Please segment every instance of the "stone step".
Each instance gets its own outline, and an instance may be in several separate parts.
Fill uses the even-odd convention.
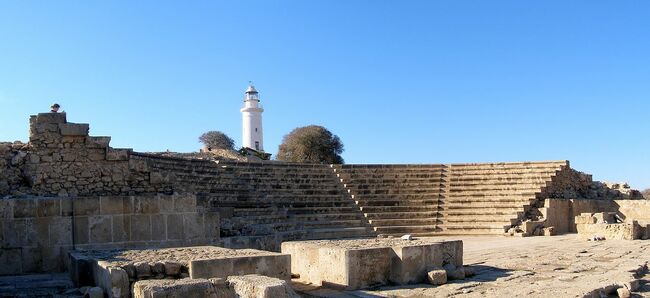
[[[526,185],[490,185],[468,186],[462,186],[458,187],[452,186],[448,189],[450,193],[460,193],[467,192],[465,193],[476,192],[510,192],[514,191],[521,192],[537,192],[546,186],[542,185],[524,184]]]
[[[460,197],[484,197],[507,196],[524,196],[535,197],[535,193],[541,192],[541,189],[537,191],[526,190],[528,191],[485,191],[479,192],[481,191],[453,192],[449,192],[446,196],[447,198]]]
[[[55,273],[53,274],[36,274],[13,276],[0,276],[0,297],[56,297],[57,294],[62,294],[68,290],[73,289],[74,285],[68,274],[64,273]]]
[[[352,181],[368,179],[396,179],[394,180],[403,179],[441,179],[448,176],[443,173],[396,173],[374,174],[346,173],[336,173],[339,175],[337,177],[342,179],[345,181]]]
[[[494,180],[486,180],[470,181],[456,182],[452,182],[446,183],[451,188],[470,187],[493,186],[508,186],[512,187],[531,186],[540,187],[545,186],[550,179],[543,179],[529,179],[516,181]]]
[[[558,167],[567,165],[567,161],[554,161],[550,162],[526,162],[492,163],[483,163],[461,164],[453,164],[449,165],[449,168],[454,170],[457,169],[484,169],[503,168],[507,169],[526,168],[535,168]]]
[[[386,226],[374,227],[375,232],[379,234],[400,234],[425,233],[436,232],[442,229],[436,225],[424,225],[412,226],[408,225],[406,226]]]
[[[551,176],[556,174],[559,168],[549,168],[545,169],[502,169],[480,170],[472,170],[468,169],[460,170],[461,169],[452,170],[446,173],[446,177],[453,179],[460,177],[481,177],[501,175],[502,176],[510,176],[521,175],[525,177],[536,176]]]
[[[397,219],[402,218],[406,219],[413,218],[421,218],[425,217],[434,218],[441,214],[437,211],[406,211],[404,212],[384,212],[364,213],[365,217],[369,219]]]
[[[477,231],[486,232],[487,234],[498,233],[504,233],[506,229],[505,227],[510,225],[504,224],[465,224],[463,223],[459,224],[455,224],[445,223],[440,226],[446,231],[450,231],[459,232],[460,234],[464,234],[464,232],[473,231]]]
[[[527,204],[517,203],[501,203],[497,204],[491,203],[455,203],[446,202],[440,205],[443,210],[462,209],[478,209],[482,208],[490,210],[492,209],[515,208],[523,208]]]
[[[380,194],[391,195],[397,195],[406,194],[404,195],[413,194],[439,194],[443,192],[439,188],[416,188],[412,189],[375,189],[357,190],[353,190],[349,193],[356,195],[376,195]]]
[[[441,209],[441,208],[435,205],[431,205],[427,206],[361,206],[360,209],[365,213],[369,213],[392,212],[412,212],[419,211],[417,212],[428,211],[437,211]]]
[[[317,221],[324,220],[322,221],[333,220],[343,220],[360,219],[364,218],[363,214],[359,212],[350,212],[346,213],[332,213],[310,214],[298,214],[292,215],[296,220],[303,221]]]
[[[443,222],[435,218],[412,218],[408,219],[402,218],[395,219],[373,219],[368,221],[373,227],[394,226],[429,226],[439,224]]]
[[[307,229],[282,233],[281,234],[283,239],[288,240],[298,240],[296,239],[305,240],[332,239],[347,238],[353,238],[373,236],[373,232],[370,228],[364,227],[347,227],[345,228],[335,228],[313,229]]]
[[[440,217],[445,218],[461,216],[467,216],[467,217],[480,215],[492,215],[496,216],[507,215],[514,215],[519,216],[524,214],[525,208],[521,207],[515,208],[480,208],[470,209],[472,208],[464,209],[457,209],[443,210],[439,211]]]
[[[343,182],[353,185],[362,185],[369,184],[376,185],[387,184],[391,185],[398,184],[412,184],[416,183],[427,184],[438,183],[442,181],[440,178],[379,178],[371,179],[367,178],[361,178],[345,181]]]
[[[375,200],[397,199],[404,200],[410,200],[415,199],[413,200],[430,199],[439,199],[443,198],[443,193],[436,193],[434,194],[371,194],[355,195],[351,195],[351,199]]]
[[[273,223],[291,220],[288,215],[284,214],[279,214],[257,215],[250,215],[237,213],[233,213],[233,217],[230,220],[234,222],[246,222],[260,224]]]
[[[523,202],[527,204],[535,200],[536,198],[524,195],[518,196],[514,195],[512,196],[504,196],[498,197],[500,196],[488,197],[450,197],[443,200],[444,203],[465,203],[484,202],[501,203],[510,202],[514,203],[515,202],[519,203]]]
[[[492,214],[488,215],[461,216],[445,217],[441,220],[446,224],[458,224],[462,223],[467,224],[479,224],[502,223],[504,225],[508,224],[512,224],[516,222],[516,217],[509,215],[495,215]]]
[[[316,207],[292,207],[288,208],[289,213],[293,215],[298,214],[308,214],[331,213],[344,213],[359,212],[359,207],[355,205],[353,206],[338,206]]]
[[[424,206],[429,205],[438,206],[438,199],[420,200],[410,200],[390,199],[380,200],[376,199],[370,200],[356,199],[356,204],[363,206]]]
[[[353,190],[382,189],[382,190],[399,189],[417,189],[426,188],[424,189],[433,188],[439,189],[443,187],[443,183],[437,182],[435,183],[424,183],[402,184],[354,184],[344,183],[343,186]]]
[[[354,220],[328,220],[310,221],[306,221],[299,223],[305,228],[310,228],[308,229],[317,228],[336,228],[355,227],[359,227],[367,225],[366,221],[358,219]]]

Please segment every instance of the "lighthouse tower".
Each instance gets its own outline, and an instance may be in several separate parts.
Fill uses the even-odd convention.
[[[263,152],[263,140],[262,117],[262,113],[264,110],[260,104],[259,95],[255,88],[251,83],[245,92],[243,109],[241,108],[243,124],[242,128],[242,141],[243,147],[254,149]]]

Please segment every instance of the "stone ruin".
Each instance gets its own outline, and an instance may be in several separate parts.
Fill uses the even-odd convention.
[[[279,291],[290,296],[286,282],[292,272],[307,281],[342,288],[361,288],[379,283],[406,284],[436,279],[430,275],[441,270],[453,276],[462,265],[462,242],[401,242],[391,237],[407,234],[417,237],[448,235],[513,235],[526,236],[576,232],[578,212],[617,212],[625,222],[650,216],[629,206],[648,206],[628,187],[613,188],[571,168],[568,161],[490,163],[373,165],[354,164],[338,165],[220,160],[202,155],[144,153],[110,147],[110,137],[89,136],[89,124],[68,123],[64,113],[43,113],[30,117],[29,143],[0,143],[0,275],[68,271],[79,285],[98,286],[110,297],[141,296],[152,297],[186,283],[189,291],[237,294],[255,284],[270,285],[254,291]],[[229,276],[214,272],[202,275],[192,274],[200,262],[223,262],[224,258],[235,264]],[[263,263],[283,272],[280,276],[259,269],[254,260],[258,252],[267,261],[273,256],[292,256],[281,263]],[[178,260],[172,251],[212,251],[200,257]],[[128,263],[112,261],[110,255],[133,255]],[[180,271],[169,273],[165,262],[180,263]],[[143,249],[153,250],[153,257],[164,254],[164,258],[141,261],[148,257]],[[382,268],[364,273],[365,264],[371,263]],[[340,271],[327,271],[335,262],[341,262]],[[418,260],[416,266],[403,257],[413,255]],[[132,269],[148,267],[147,276]],[[367,240],[330,240],[343,238]],[[115,280],[123,283],[114,287]]]

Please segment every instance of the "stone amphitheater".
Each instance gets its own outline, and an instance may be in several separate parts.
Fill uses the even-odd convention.
[[[586,245],[578,236],[591,237],[602,232],[609,241],[640,241],[649,235],[650,205],[635,191],[622,192],[592,180],[592,176],[572,169],[568,161],[383,165],[347,164],[341,165],[268,162],[239,162],[214,159],[177,158],[109,147],[110,137],[89,136],[89,124],[68,123],[64,113],[42,113],[31,117],[29,143],[0,143],[0,216],[0,296],[177,297],[295,297],[498,296],[494,290],[468,291],[461,286],[476,283],[501,287],[518,286],[510,274],[494,275],[508,266],[496,262],[490,269],[463,263],[463,249],[507,243],[493,253],[497,254],[531,236],[567,235],[535,239],[572,239],[557,244]],[[566,292],[554,294],[566,297],[608,295],[626,296],[624,291],[642,293],[648,258],[637,258],[640,267],[628,280],[609,280],[584,288],[568,286]],[[549,292],[532,292],[524,295],[543,297]],[[527,242],[526,248],[535,248],[535,242]]]

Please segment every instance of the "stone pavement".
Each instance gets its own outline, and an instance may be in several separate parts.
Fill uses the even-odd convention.
[[[650,260],[650,241],[637,240],[629,241],[616,240],[593,242],[580,240],[574,235],[549,237],[514,238],[481,236],[434,237],[441,240],[463,240],[465,265],[471,265],[475,270],[476,276],[460,281],[453,281],[441,286],[433,286],[424,284],[405,286],[382,287],[369,290],[341,292],[311,288],[298,285],[300,289],[313,296],[320,297],[517,297],[582,297],[594,294],[598,297],[600,290],[610,290],[624,285],[634,279],[633,272],[645,267]],[[650,297],[644,276],[640,276],[640,289],[633,293],[639,297]]]

